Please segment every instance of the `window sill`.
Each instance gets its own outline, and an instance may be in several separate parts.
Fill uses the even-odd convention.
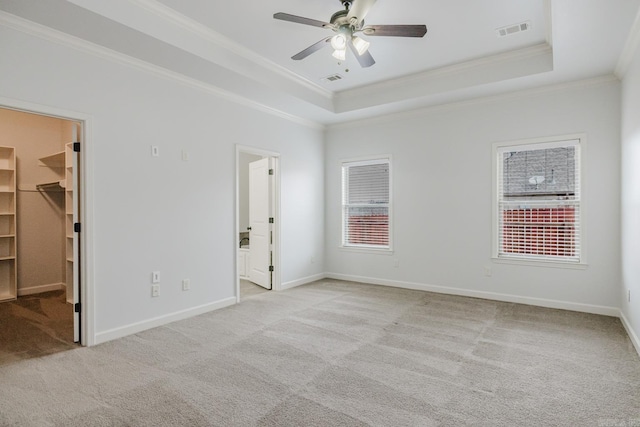
[[[346,252],[363,253],[369,254],[386,255],[393,255],[393,250],[390,248],[377,248],[344,246],[339,246],[339,249]]]
[[[588,268],[588,264],[584,263],[577,263],[557,261],[550,261],[548,260],[540,261],[525,259],[508,258],[504,258],[492,257],[492,262],[500,264],[506,264],[528,266],[535,267],[558,268],[563,269],[584,270]]]

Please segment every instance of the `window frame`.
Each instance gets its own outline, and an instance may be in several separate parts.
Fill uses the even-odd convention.
[[[587,247],[586,202],[586,180],[584,167],[586,154],[586,134],[580,133],[555,136],[494,143],[492,147],[492,237],[491,258],[493,262],[509,264],[570,269],[583,269],[587,267]],[[579,213],[578,220],[579,224],[578,237],[580,242],[578,260],[540,258],[533,256],[522,256],[512,257],[499,255],[500,236],[500,207],[499,193],[500,178],[498,173],[502,171],[500,153],[509,147],[513,147],[521,150],[526,146],[531,146],[531,149],[535,149],[536,145],[547,145],[553,143],[561,144],[562,142],[577,141],[579,152],[577,163],[579,184]]]
[[[346,251],[355,252],[385,254],[389,255],[393,254],[393,165],[392,156],[389,154],[385,155],[368,156],[340,160],[340,221],[341,225],[340,230],[340,239],[339,248]],[[389,169],[389,190],[388,217],[388,246],[366,245],[345,244],[346,229],[345,218],[345,207],[344,180],[344,170],[345,166],[356,166],[359,164],[379,164],[386,163]]]

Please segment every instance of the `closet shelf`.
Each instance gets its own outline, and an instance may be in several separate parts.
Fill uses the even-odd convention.
[[[53,191],[55,192],[60,191],[64,191],[65,185],[65,180],[60,180],[62,181],[57,181],[45,183],[38,184],[37,183],[36,188],[41,191]]]
[[[0,221],[2,228],[0,239],[2,246],[0,257],[0,302],[5,301],[17,299],[17,272],[16,261],[17,257],[16,244],[16,191],[16,174],[15,169],[16,163],[14,147],[0,147],[0,205]]]
[[[43,157],[39,159],[41,165],[39,166],[44,166],[54,168],[61,168],[65,166],[65,152],[61,151],[48,156]]]

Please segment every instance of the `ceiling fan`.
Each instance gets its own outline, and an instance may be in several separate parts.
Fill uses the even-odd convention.
[[[295,60],[301,60],[328,45],[334,49],[333,57],[341,61],[345,60],[348,46],[362,67],[370,67],[376,62],[368,51],[369,43],[355,34],[360,33],[367,36],[422,37],[427,33],[426,25],[365,25],[364,19],[371,7],[375,4],[376,0],[340,0],[345,9],[334,13],[329,22],[325,22],[280,12],[272,15],[276,19],[329,29],[337,34],[324,38],[291,57]]]

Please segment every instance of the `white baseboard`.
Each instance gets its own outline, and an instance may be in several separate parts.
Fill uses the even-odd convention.
[[[289,289],[306,284],[314,282],[314,281],[321,280],[328,276],[324,273],[321,273],[306,277],[292,281],[286,282],[281,284],[280,290],[284,290]]]
[[[48,284],[29,287],[23,288],[19,288],[17,291],[19,296],[23,296],[37,294],[45,292],[53,291],[61,289],[65,289],[66,285],[63,283],[54,283],[52,284]]]
[[[499,301],[517,303],[536,306],[575,311],[617,317],[621,314],[619,308],[545,299],[482,291],[464,289],[416,283],[372,278],[368,277],[356,276],[333,273],[327,273],[325,277],[335,279],[402,288],[445,294],[479,298]]]
[[[231,297],[222,300],[188,309],[125,326],[98,333],[95,336],[94,343],[95,345],[141,332],[150,329],[195,316],[230,306],[236,304],[236,297]]]
[[[628,335],[639,356],[640,354],[640,340],[638,336],[627,319],[623,312],[620,310],[619,316],[624,327]]]

